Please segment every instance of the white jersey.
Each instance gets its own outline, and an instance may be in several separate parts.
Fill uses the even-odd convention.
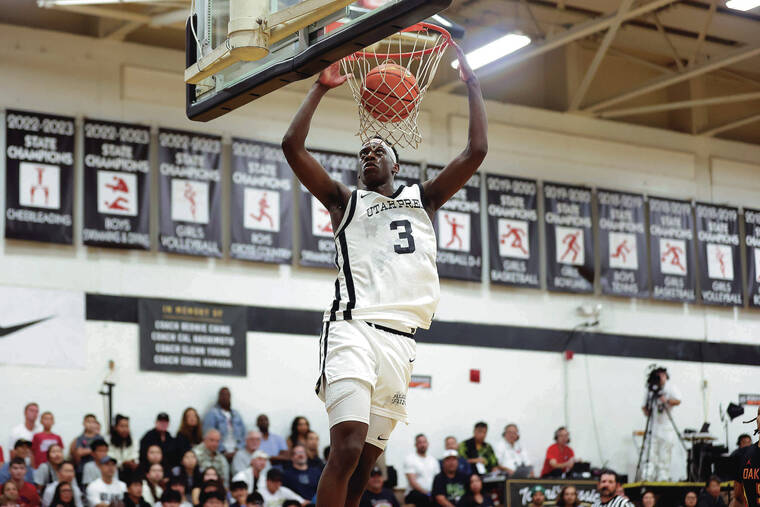
[[[429,328],[440,297],[440,290],[436,262],[436,239],[432,222],[422,204],[422,186],[417,184],[410,186],[400,186],[392,196],[386,196],[369,190],[356,190],[352,192],[344,217],[335,234],[338,275],[335,284],[335,296],[332,306],[325,312],[324,321],[360,320],[393,322],[411,328]]]

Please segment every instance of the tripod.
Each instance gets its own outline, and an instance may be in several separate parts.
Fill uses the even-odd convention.
[[[647,397],[646,408],[648,414],[643,438],[639,454],[635,477],[637,482],[642,480],[642,476],[644,472],[650,465],[652,441],[653,415],[655,410],[659,410],[665,412],[685,452],[689,451],[684,443],[682,436],[675,423],[668,407],[658,405],[658,399],[661,394],[661,389],[659,385],[649,385]]]

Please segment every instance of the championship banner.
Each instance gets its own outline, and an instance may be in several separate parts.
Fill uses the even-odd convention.
[[[85,245],[150,250],[149,220],[150,216],[150,169],[149,152],[151,137],[149,127],[137,125],[86,119],[84,125],[84,219],[83,240]]]
[[[747,270],[748,274],[747,291],[750,306],[760,308],[760,210],[745,209],[744,210],[745,236],[745,243],[747,252]]]
[[[422,170],[420,163],[415,163],[399,162],[399,171],[394,178],[394,188],[396,189],[402,185],[409,186],[420,183]]]
[[[703,304],[729,306],[743,306],[743,288],[740,253],[739,220],[739,213],[737,208],[718,206],[697,202],[695,208],[697,235],[697,250],[700,268],[700,293]]]
[[[592,193],[590,188],[550,183],[543,183],[544,201],[544,213],[546,244],[547,276],[547,289],[554,291],[581,293],[591,293],[594,289],[594,262],[591,199]]]
[[[444,278],[481,282],[482,262],[480,182],[481,175],[476,173],[436,212],[434,222],[437,238],[437,265],[439,276]],[[431,179],[437,176],[444,168],[429,165],[426,169],[426,179]]]
[[[663,199],[649,197],[650,257],[652,280],[652,297],[658,300],[682,302],[694,302],[696,298],[695,290],[696,282],[693,242],[693,224],[691,203],[687,201]]]
[[[247,349],[246,344],[247,316],[246,307],[157,299],[140,299],[138,305],[138,316],[140,332],[140,371],[180,372],[238,376],[247,376]]]
[[[336,250],[331,220],[328,210],[299,182],[300,194],[300,266],[335,268],[335,262]],[[315,157],[325,169],[332,179],[342,182],[352,190],[356,188],[358,175],[358,156],[341,153],[310,150],[311,155]]]
[[[230,209],[231,227],[231,237],[230,254],[233,258],[255,261],[284,264],[290,263],[292,258],[292,210],[293,206],[292,189],[293,175],[280,146],[237,138],[232,138],[232,176]]]
[[[644,195],[598,189],[597,194],[601,269],[600,278],[602,293],[612,295],[644,298],[649,296],[648,266],[646,246]]]
[[[559,495],[562,489],[567,486],[574,486],[577,492],[577,497],[580,506],[589,507],[600,499],[596,481],[588,480],[565,480],[548,478],[546,479],[511,479],[506,482],[506,507],[521,507],[531,505],[531,489],[538,485],[543,487],[546,500],[546,505],[556,505],[559,500]]]
[[[73,244],[73,214],[75,119],[71,117],[49,115],[41,113],[11,110],[6,110],[6,210],[5,233],[6,238],[65,244]]]
[[[495,283],[523,287],[540,288],[539,259],[538,217],[537,200],[538,188],[536,180],[490,175],[486,175],[486,188],[488,225],[490,252],[490,280]]]
[[[174,253],[213,257],[222,257],[221,230],[221,137],[167,129],[159,129],[159,250]]]

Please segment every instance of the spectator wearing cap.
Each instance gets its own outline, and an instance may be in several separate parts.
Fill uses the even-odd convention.
[[[221,435],[219,431],[215,429],[208,429],[204,436],[204,440],[193,449],[197,457],[200,468],[205,469],[212,467],[216,469],[225,485],[226,488],[229,483],[229,464],[226,458],[219,450]]]
[[[92,460],[91,451],[91,445],[94,440],[103,438],[100,434],[100,425],[94,414],[86,414],[83,419],[83,433],[74,439],[70,445],[70,455],[77,469],[77,473],[81,474],[84,464]]]
[[[468,477],[464,474],[458,472],[458,452],[454,450],[445,450],[442,460],[442,471],[435,476],[433,483],[431,494],[436,505],[447,507],[454,507],[465,494],[468,486]]]
[[[384,482],[382,472],[379,467],[374,467],[371,471],[367,487],[360,500],[359,507],[400,507],[394,493],[389,489],[383,487]]]
[[[157,445],[161,448],[162,454],[162,464],[165,470],[169,470],[178,464],[178,459],[176,449],[176,440],[172,437],[168,431],[169,425],[169,416],[164,412],[160,412],[156,418],[155,427],[147,432],[140,441],[139,451],[139,459],[140,463],[148,463],[147,454],[148,450],[151,445]]]
[[[226,387],[222,387],[219,391],[216,405],[206,414],[203,423],[203,428],[205,432],[212,429],[216,429],[220,435],[220,442],[218,447],[218,451],[224,454],[228,460],[232,459],[237,449],[242,449],[246,447],[245,438],[245,426],[240,413],[231,407],[231,395],[230,390]]]
[[[244,447],[237,450],[231,464],[232,474],[234,475],[240,472],[249,466],[253,453],[258,450],[261,444],[261,432],[257,430],[252,430],[247,433]]]
[[[461,443],[459,447],[459,455],[467,459],[470,464],[476,471],[482,475],[489,472],[499,464],[492,446],[485,441],[487,434],[488,427],[487,423],[480,421],[475,424],[473,432],[473,437]]]
[[[15,456],[10,462],[10,478],[8,482],[13,482],[18,491],[19,499],[18,503],[22,507],[37,507],[41,505],[41,501],[37,489],[34,484],[25,480],[27,469],[24,459]]]
[[[93,460],[84,465],[82,476],[82,483],[85,488],[95,480],[99,478],[101,474],[100,468],[101,470],[100,464],[104,457],[108,457],[108,451],[109,447],[105,440],[99,439],[92,442],[91,447]],[[118,472],[116,475],[116,479],[118,479]]]
[[[264,414],[260,414],[257,418],[257,426],[262,435],[262,440],[259,449],[263,451],[269,455],[271,460],[280,460],[284,461],[288,459],[288,448],[285,439],[281,436],[270,432],[269,429],[270,422],[268,416]]]
[[[232,481],[230,487],[230,494],[234,501],[230,505],[230,507],[245,507],[246,499],[248,495],[248,488],[246,483],[242,481]]]
[[[251,493],[258,491],[266,486],[266,476],[269,469],[269,456],[261,450],[258,450],[253,453],[249,466],[245,469],[234,476],[232,481],[242,481],[246,483],[248,487],[248,492]]]
[[[152,506],[156,504],[160,499],[163,493],[163,489],[161,485],[164,478],[163,469],[160,463],[155,463],[150,466],[143,482],[143,496],[148,503]]]
[[[34,459],[34,465],[38,468],[47,461],[47,451],[53,445],[59,445],[63,450],[63,442],[60,436],[52,432],[52,428],[54,424],[55,420],[52,412],[46,411],[40,417],[40,422],[43,429],[39,432],[34,434],[32,440],[32,451]]]
[[[508,476],[516,478],[534,477],[533,467],[527,452],[519,441],[520,436],[517,424],[511,423],[506,426],[502,435],[504,437],[495,445],[495,451],[499,464],[498,468],[506,472]]]
[[[133,474],[126,483],[127,489],[123,499],[124,507],[150,507],[150,505],[143,497],[143,484],[141,479],[137,476]]]
[[[10,432],[8,444],[8,448],[10,449],[14,447],[15,442],[19,440],[32,441],[35,434],[43,431],[43,427],[37,420],[39,412],[39,405],[35,402],[29,402],[24,408],[24,421],[11,429]]]
[[[283,485],[283,480],[282,473],[279,469],[272,468],[267,472],[266,481],[266,486],[259,491],[264,501],[264,507],[279,507],[287,500],[295,500],[303,505],[307,504],[306,500],[301,497],[293,491]]]
[[[56,489],[60,483],[68,483],[70,484],[74,494],[74,502],[76,507],[82,507],[82,492],[77,483],[75,476],[75,467],[71,461],[64,461],[58,469],[58,480],[47,485],[44,490],[41,501],[43,507],[49,507],[53,500]]]
[[[108,455],[99,460],[101,476],[86,487],[86,495],[88,507],[108,507],[113,501],[122,501],[127,489],[126,484],[116,478],[116,460]]]
[[[26,464],[31,461],[31,441],[20,439],[14,443],[13,449],[10,454],[10,460],[0,467],[0,484],[3,484],[9,480],[11,476],[10,472],[11,460],[18,457],[25,463],[26,469],[24,479],[26,482],[33,483],[35,482],[34,473],[34,469]]]
[[[467,459],[459,455],[458,460],[458,470],[459,472],[468,476],[471,474],[472,469]],[[444,450],[453,450],[458,451],[459,445],[457,439],[453,436],[447,436],[444,441]],[[443,460],[441,460],[440,464],[443,465]]]
[[[531,488],[531,501],[528,505],[528,507],[542,507],[546,500],[544,487],[540,485],[536,485]]]

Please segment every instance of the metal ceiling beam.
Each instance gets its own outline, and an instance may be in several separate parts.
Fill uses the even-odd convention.
[[[188,9],[177,9],[152,16],[150,23],[151,26],[160,26],[171,25],[180,22],[184,25],[184,23],[187,19],[189,13]]]
[[[657,71],[666,74],[674,75],[676,72],[670,68],[639,57],[615,48],[610,48],[607,53],[612,56],[616,56]]]
[[[114,30],[103,36],[102,38],[110,40],[116,40],[120,41],[124,40],[126,36],[143,26],[144,26],[144,23],[136,21],[126,21],[120,26]]]
[[[710,137],[722,132],[730,130],[749,124],[760,121],[760,114],[755,114],[750,116],[710,129],[699,134],[703,136]]]
[[[704,24],[702,28],[699,33],[696,44],[694,52],[689,60],[688,65],[690,67],[694,65],[698,57],[705,39],[708,29],[711,23],[717,7],[717,0],[710,0],[710,5],[706,19]]]
[[[671,40],[660,21],[657,13],[653,13],[652,16],[658,31],[663,37],[672,55],[676,65],[679,71],[683,71],[684,67],[681,58]]]
[[[671,110],[720,104],[760,100],[760,92],[746,93],[699,99],[651,105],[609,111],[598,114],[602,118],[613,118],[638,115]]]

